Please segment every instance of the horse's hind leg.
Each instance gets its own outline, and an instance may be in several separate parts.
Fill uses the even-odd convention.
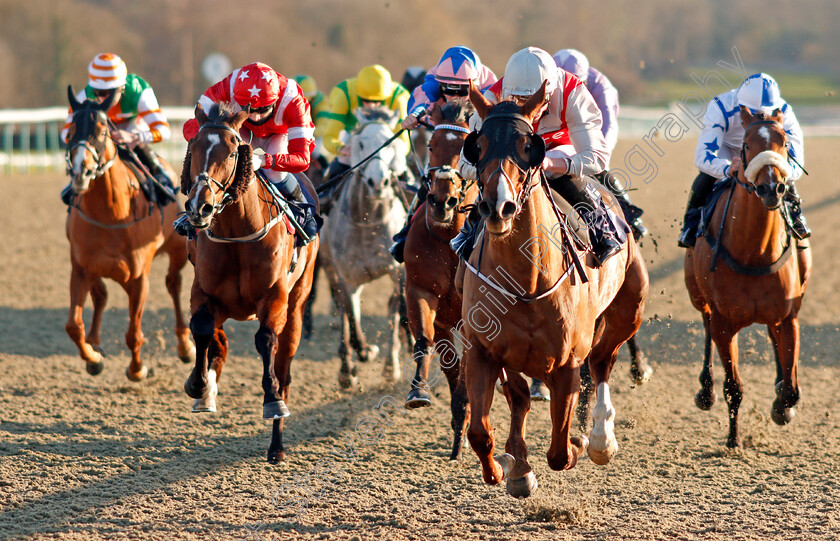
[[[440,364],[443,372],[447,378],[449,386],[451,399],[451,424],[453,431],[453,442],[450,460],[460,460],[462,452],[462,446],[467,413],[469,406],[466,387],[464,367],[454,348],[451,331],[439,328],[438,333],[441,339],[436,345],[436,349],[440,357]]]
[[[319,270],[321,266],[321,261],[320,257],[315,257],[312,284],[309,296],[305,305],[303,316],[303,332],[302,337],[305,341],[311,339],[313,331],[313,318],[312,311],[317,295],[317,287]]]
[[[126,344],[131,351],[132,359],[126,373],[129,380],[134,381],[139,381],[147,377],[149,370],[143,363],[139,353],[144,341],[144,337],[141,326],[144,307],[149,287],[148,274],[144,274],[136,279],[132,280],[124,285],[129,297],[129,327],[125,336]]]
[[[96,278],[89,277],[80,266],[73,263],[71,272],[70,287],[70,304],[67,322],[65,328],[68,335],[78,348],[80,356],[86,363],[86,370],[92,375],[98,375],[104,368],[103,356],[86,339],[83,318],[83,309],[88,293],[94,285]]]
[[[742,392],[743,386],[738,369],[738,346],[736,338],[737,329],[732,328],[730,322],[717,312],[713,311],[711,317],[711,333],[718,350],[725,372],[724,395],[729,408],[729,435],[727,441],[727,447],[734,448],[742,446],[738,423],[739,409],[743,394]]]
[[[567,363],[557,368],[546,378],[546,382],[549,386],[552,397],[550,404],[552,427],[552,437],[547,456],[549,467],[556,471],[564,470],[573,468],[581,455],[585,452],[589,441],[583,436],[573,438],[570,436],[572,420],[580,388],[579,368],[571,368],[571,359]]]
[[[510,470],[506,472],[507,484],[507,490],[510,495],[517,498],[529,497],[537,487],[537,480],[527,460],[527,447],[525,441],[525,429],[527,414],[529,413],[531,400],[529,387],[525,378],[517,372],[507,371],[507,390],[505,394],[511,413],[509,436],[505,446],[505,452],[514,458],[514,462]]]
[[[384,360],[383,370],[382,374],[387,382],[395,382],[401,377],[401,373],[399,356],[401,347],[400,333],[401,319],[401,304],[404,303],[403,292],[403,282],[398,275],[394,280],[394,291],[389,301],[389,316],[391,328],[390,354]]]
[[[626,342],[631,356],[630,375],[634,382],[638,385],[648,382],[652,376],[653,370],[649,364],[643,351],[637,346],[636,337],[635,335]]]
[[[779,325],[769,327],[777,361],[776,398],[773,403],[771,413],[772,420],[779,425],[784,425],[790,422],[795,414],[794,406],[798,403],[800,396],[800,390],[798,380],[799,328],[798,320],[795,316],[782,321]]]
[[[500,373],[501,367],[498,363],[487,360],[483,351],[479,352],[480,345],[474,343],[465,352],[464,358],[468,399],[470,404],[470,419],[468,431],[468,438],[471,446],[481,462],[484,482],[488,484],[498,484],[506,474],[504,467],[493,457],[494,445],[494,439],[491,425],[489,419],[489,414],[492,403],[496,380]],[[511,461],[503,460],[508,469],[512,466]]]
[[[108,295],[107,288],[102,277],[94,280],[90,291],[93,304],[93,313],[91,325],[86,341],[94,347],[98,351],[102,354],[101,345],[101,330],[102,318],[107,301]]]
[[[177,349],[180,360],[186,364],[195,361],[196,349],[190,338],[190,333],[183,314],[180,297],[182,284],[181,272],[187,261],[187,253],[182,238],[174,234],[167,242],[168,246],[169,266],[165,282],[167,290],[173,302],[175,321],[175,333],[178,345]]]
[[[375,359],[379,353],[379,348],[375,345],[369,345],[361,327],[361,296],[364,286],[359,284],[351,293],[345,297],[345,313],[347,314],[349,327],[349,344],[356,352],[360,362],[365,363]],[[389,302],[389,315],[391,314]]]

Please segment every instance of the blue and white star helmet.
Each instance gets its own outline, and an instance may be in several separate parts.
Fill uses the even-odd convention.
[[[739,105],[746,107],[754,114],[760,111],[770,116],[775,109],[782,107],[785,103],[781,95],[779,87],[776,81],[769,75],[765,73],[756,73],[746,78],[739,89],[737,95]]]

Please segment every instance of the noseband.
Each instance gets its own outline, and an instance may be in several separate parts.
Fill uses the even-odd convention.
[[[236,166],[235,164],[227,180],[223,183],[209,175],[206,171],[207,164],[205,164],[205,170],[197,175],[195,179],[195,186],[199,186],[203,185],[207,187],[213,198],[213,203],[214,213],[219,213],[229,204],[232,199],[231,194],[227,191],[230,187],[234,176],[236,172]],[[232,133],[240,145],[245,144],[239,133],[231,127],[227,125],[219,123],[205,123],[200,127],[199,132],[203,131],[206,128],[226,130]],[[213,190],[211,184],[216,186],[223,194],[220,201],[217,203],[216,191]],[[238,157],[238,150],[232,153],[236,164]]]
[[[458,187],[454,178],[460,179],[460,188],[458,188],[458,200],[456,204],[456,208],[460,213],[465,211],[460,207],[466,197],[467,191],[477,180],[468,180],[463,177],[458,169],[447,165],[435,167],[429,167],[421,179],[431,193],[433,179],[437,178],[437,172],[444,174],[448,174],[448,178],[442,179],[447,181]],[[470,132],[469,128],[463,126],[452,124],[440,124],[434,127],[434,131],[443,130],[453,131],[463,133],[468,135]]]
[[[733,177],[739,186],[743,187],[748,193],[761,197],[763,194],[757,192],[765,185],[760,186],[756,186],[754,179],[748,178],[755,175],[748,175],[750,161],[746,161],[746,133],[753,127],[759,125],[768,125],[780,128],[784,138],[784,148],[787,149],[787,136],[783,128],[777,121],[762,119],[750,123],[745,129],[745,136],[741,146],[740,153],[742,164],[747,182],[742,182],[736,174]],[[777,164],[769,163],[766,165],[776,165],[784,177],[779,185],[783,186],[783,191],[778,195],[782,197],[788,189],[786,181],[790,173],[789,168],[785,171],[781,163]],[[786,163],[787,155],[787,150],[784,155],[775,151],[770,150],[766,150],[753,157],[753,160],[766,152],[773,154],[774,156],[767,156],[771,161],[775,161],[775,157],[778,156]],[[762,158],[762,162],[767,161]]]

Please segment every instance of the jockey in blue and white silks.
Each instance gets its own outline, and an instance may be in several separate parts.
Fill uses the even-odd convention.
[[[699,137],[695,155],[695,164],[700,172],[693,182],[686,211],[684,223],[678,243],[682,247],[694,246],[700,217],[700,211],[716,182],[730,176],[731,170],[737,169],[742,165],[740,155],[745,129],[741,122],[739,110],[742,105],[754,114],[760,111],[769,116],[778,108],[783,113],[783,127],[788,139],[788,152],[792,173],[787,180],[788,188],[785,198],[793,222],[795,235],[801,239],[810,237],[810,231],[801,213],[800,200],[794,182],[802,176],[804,161],[803,133],[792,107],[782,98],[777,82],[769,74],[758,73],[748,76],[740,87],[723,93],[713,98],[707,106],[701,133]]]

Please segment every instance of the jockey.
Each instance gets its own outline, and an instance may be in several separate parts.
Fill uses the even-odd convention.
[[[435,67],[431,68],[426,75],[423,84],[415,89],[408,103],[409,114],[402,122],[403,129],[415,129],[419,124],[419,118],[423,117],[432,104],[442,105],[451,99],[468,96],[471,82],[482,91],[497,81],[495,74],[488,68],[482,64],[477,54],[465,46],[455,46],[446,50]],[[397,262],[403,263],[403,251],[414,212],[427,197],[429,188],[423,183],[410,206],[404,227],[393,238],[395,243],[389,250]]]
[[[699,137],[695,157],[695,164],[700,171],[693,182],[678,243],[680,247],[692,247],[695,243],[700,217],[700,212],[717,181],[728,177],[743,166],[740,156],[745,128],[740,121],[739,113],[741,106],[753,113],[760,111],[770,115],[778,108],[783,114],[783,128],[788,137],[788,153],[791,159],[792,174],[787,180],[788,189],[784,198],[793,223],[793,234],[801,240],[811,235],[801,210],[801,202],[793,182],[802,176],[804,160],[803,133],[792,108],[782,97],[777,83],[769,74],[757,73],[747,77],[740,87],[721,94],[712,99],[706,109],[703,128]]]
[[[129,74],[124,62],[119,56],[109,53],[97,54],[88,66],[88,84],[76,97],[79,102],[90,100],[102,103],[115,92],[119,95],[113,106],[107,113],[116,128],[111,131],[111,138],[117,143],[125,145],[132,149],[161,186],[157,188],[158,202],[163,205],[175,200],[173,180],[161,165],[150,144],[168,140],[171,132],[168,122],[159,105],[152,87],[144,80],[135,74]],[[73,114],[71,110],[61,133],[61,138],[66,142]],[[73,195],[68,186],[61,193],[62,201],[69,206],[72,202]],[[165,189],[169,193],[159,193]]]
[[[313,77],[305,74],[299,74],[294,76],[295,80],[303,90],[304,96],[310,105],[310,110],[312,119],[315,125],[315,148],[311,154],[311,159],[320,161],[325,170],[328,165],[329,159],[324,155],[325,151],[323,147],[323,132],[327,119],[326,115],[329,110],[327,102],[323,93],[319,90]]]
[[[610,155],[613,151],[618,140],[618,116],[619,106],[618,91],[605,75],[590,65],[586,56],[578,50],[572,49],[563,49],[556,52],[553,57],[557,66],[579,78],[587,88],[594,99],[601,113],[602,121],[601,129]],[[638,240],[648,234],[647,228],[642,224],[641,217],[643,213],[642,209],[632,204],[627,192],[621,185],[618,180],[606,170],[593,176],[603,185],[610,189],[613,194],[618,198],[628,222],[633,230],[635,239]]]
[[[485,91],[484,96],[493,104],[509,99],[523,105],[546,82],[546,100],[533,127],[546,143],[546,155],[543,164],[550,186],[574,206],[588,225],[595,263],[599,266],[621,249],[621,233],[607,214],[607,208],[598,190],[586,180],[585,176],[593,176],[603,171],[609,158],[609,153],[601,131],[601,115],[594,100],[579,78],[557,67],[551,55],[539,48],[527,47],[511,55],[506,67],[504,77]],[[451,242],[452,247],[465,259],[471,251],[478,220],[477,214],[471,213],[465,226]],[[461,173],[466,178],[477,178],[475,167],[464,158],[462,153],[460,164]],[[481,120],[476,113],[470,121],[476,129],[480,129]]]
[[[337,156],[328,170],[328,177],[331,178],[350,169],[350,149],[342,136],[342,132],[348,133],[356,126],[357,120],[355,113],[360,107],[382,105],[393,111],[398,111],[401,120],[405,115],[409,94],[402,85],[392,81],[390,73],[380,65],[371,65],[361,69],[356,77],[341,81],[329,94],[329,110],[326,114],[326,120],[323,136],[325,151]],[[408,134],[402,134],[404,141],[408,146]]]
[[[197,102],[207,111],[214,103],[233,102],[235,112],[249,107],[250,114],[240,130],[243,139],[250,142],[252,147],[265,150],[265,154],[253,153],[254,171],[260,169],[285,198],[297,204],[290,207],[298,216],[298,220],[307,236],[311,239],[315,237],[319,229],[313,205],[308,199],[294,174],[303,172],[309,167],[311,150],[315,147],[314,128],[310,114],[310,107],[301,88],[293,79],[288,79],[265,64],[256,62],[235,70],[223,80],[207,89]],[[200,130],[197,120],[191,119],[183,126],[183,135],[188,141],[194,138]],[[176,221],[176,230],[186,235],[190,227],[185,215]]]

